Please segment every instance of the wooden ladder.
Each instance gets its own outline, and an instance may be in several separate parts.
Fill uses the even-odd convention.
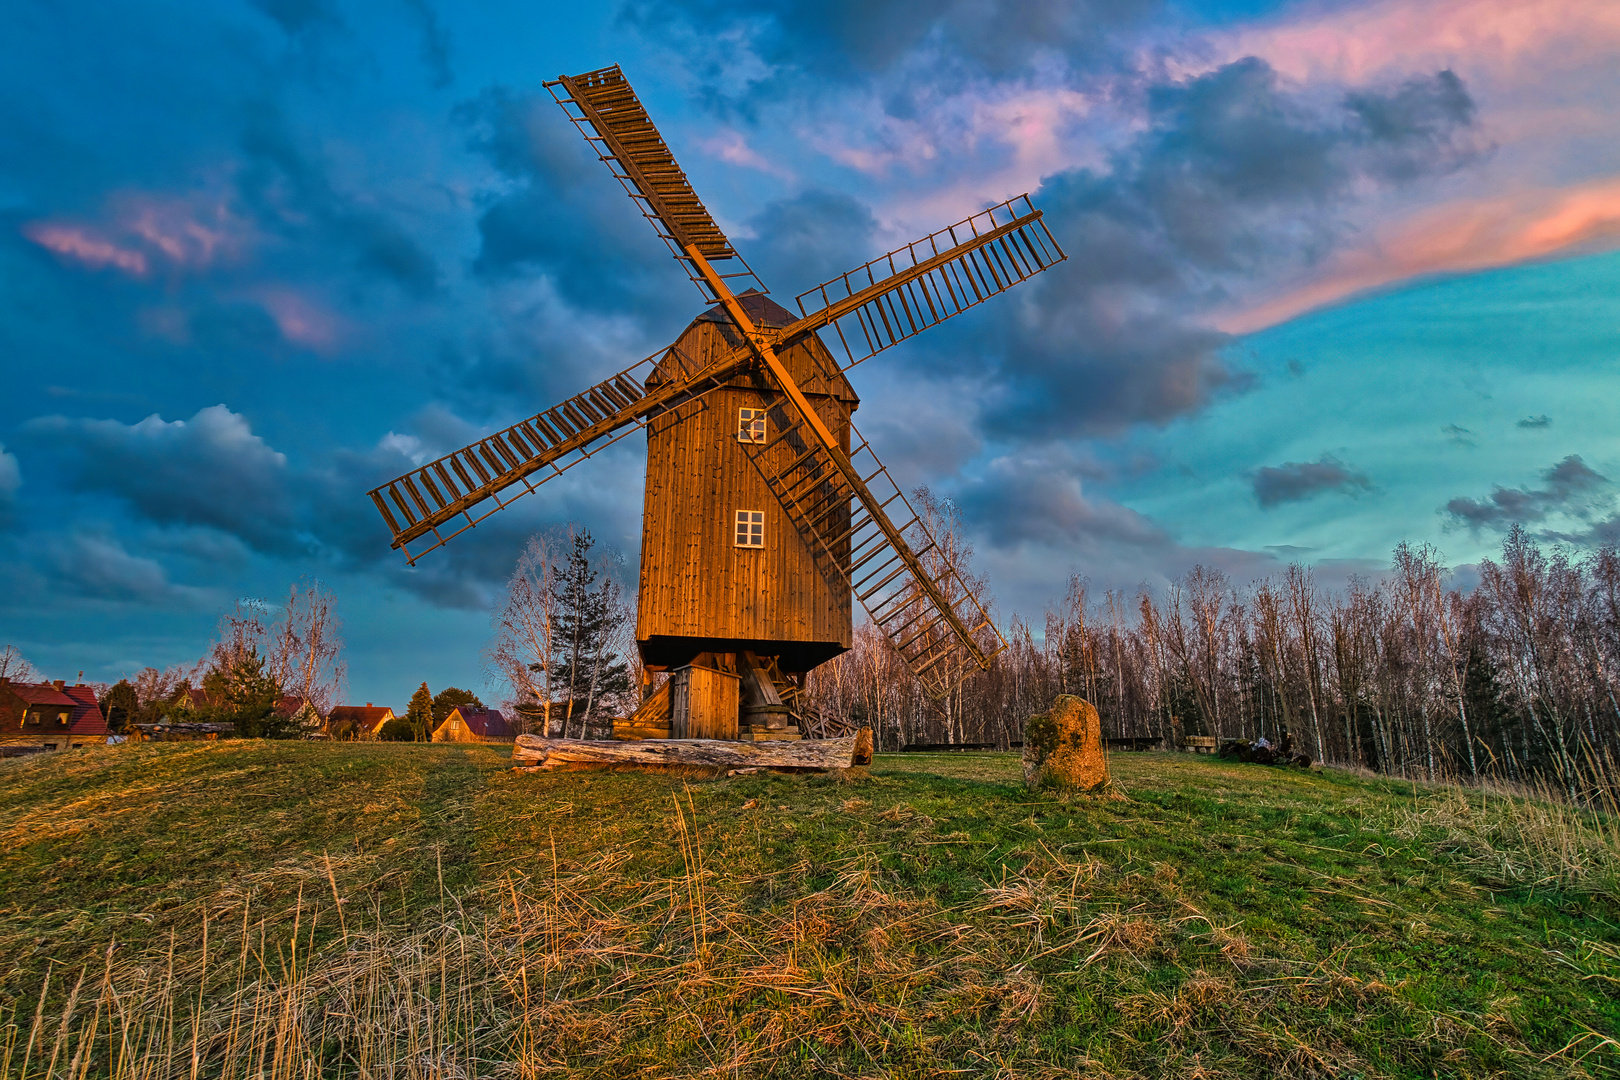
[[[825,448],[781,407],[770,412],[778,434],[766,444],[743,444],[745,451],[813,553],[818,569],[833,591],[848,587],[932,696],[942,699],[973,669],[988,668],[991,658],[1006,647],[1005,640],[864,439],[851,427],[854,448],[848,457],[863,484],[851,485],[830,459]],[[772,450],[784,446],[791,455],[786,467],[766,468]],[[917,569],[928,576],[931,589],[918,580]],[[886,517],[897,524],[885,530]]]
[[[416,469],[368,493],[391,531],[393,548],[403,548],[412,563],[522,495],[643,427],[652,417],[693,400],[720,386],[750,359],[746,349],[738,349],[705,365],[672,348],[650,357],[554,407]],[[414,550],[406,545],[425,537],[429,541]]]

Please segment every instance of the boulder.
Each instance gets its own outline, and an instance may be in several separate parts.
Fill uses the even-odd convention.
[[[872,762],[874,754],[874,737],[872,729],[866,725],[856,731],[852,762],[853,766],[869,766]]]
[[[1113,790],[1102,745],[1099,716],[1094,706],[1076,695],[1059,695],[1049,713],[1031,718],[1027,723],[1022,760],[1026,784],[1031,788],[1050,787],[1073,792],[1101,792]]]

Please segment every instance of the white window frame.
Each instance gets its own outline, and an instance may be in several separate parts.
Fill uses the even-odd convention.
[[[759,510],[736,510],[734,521],[734,547],[756,549],[764,547],[764,512]]]
[[[767,410],[763,408],[747,408],[739,408],[737,435],[738,441],[743,443],[760,444],[767,442]]]

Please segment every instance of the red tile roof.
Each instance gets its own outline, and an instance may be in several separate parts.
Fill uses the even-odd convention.
[[[340,705],[333,707],[327,718],[329,722],[338,722],[351,721],[372,726],[380,722],[393,711],[386,706],[366,706]]]
[[[503,713],[494,709],[474,709],[463,706],[459,706],[453,711],[458,714],[473,734],[485,738],[510,738],[516,736]]]
[[[29,704],[74,706],[78,703],[63,691],[59,691],[51,684],[10,683],[8,687],[25,702]]]
[[[95,689],[85,685],[64,686],[59,690],[53,683],[27,683],[7,682],[3,686],[30,705],[69,706],[72,710],[67,732],[73,736],[105,736],[107,732],[106,722],[100,711]]]
[[[274,707],[275,713],[280,716],[289,718],[295,716],[306,705],[306,698],[294,695],[282,695]]]

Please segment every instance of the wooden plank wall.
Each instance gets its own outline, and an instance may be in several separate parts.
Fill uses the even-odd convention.
[[[740,680],[738,675],[702,667],[686,666],[671,672],[671,737],[677,739],[695,738],[736,740],[739,734]]]
[[[737,440],[738,409],[776,406],[781,395],[765,390],[755,377],[740,379],[650,423],[637,629],[640,642],[658,636],[701,639],[828,643],[844,649],[852,644],[852,601],[847,589],[829,589],[807,547]],[[817,339],[784,352],[791,373],[824,392],[806,396],[848,449],[850,414],[857,402],[837,371]],[[698,360],[730,346],[720,324],[699,320],[680,338],[679,347]],[[751,549],[734,546],[735,512],[743,509],[765,511],[765,548]],[[794,450],[784,443],[767,454],[766,467],[778,470],[793,460]],[[768,438],[780,433],[773,415]]]

